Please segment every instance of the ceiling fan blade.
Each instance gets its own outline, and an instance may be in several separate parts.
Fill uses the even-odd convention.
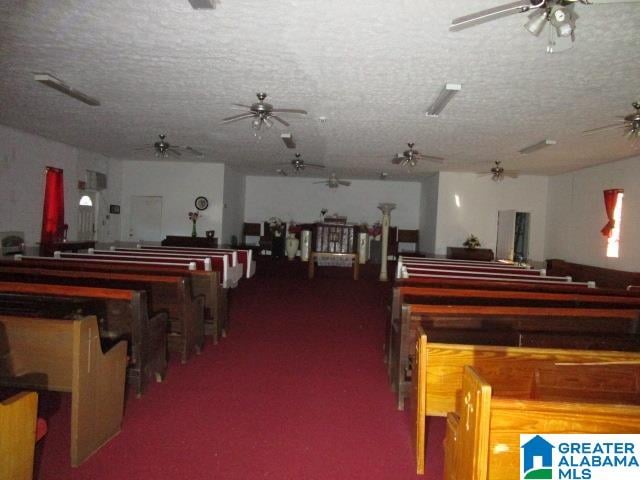
[[[317,168],[324,169],[325,167],[324,165],[311,163],[307,163],[305,162],[304,166],[307,167]]]
[[[244,113],[237,115],[233,116],[222,119],[221,123],[229,123],[245,118],[249,118],[255,116],[253,113]]]
[[[278,109],[274,109],[270,110],[273,112],[284,113],[292,113],[305,114],[305,116],[308,112],[306,110],[298,109],[285,109],[282,108]]]
[[[242,104],[234,103],[233,102],[232,106],[242,107],[249,110],[251,109],[251,106]]]
[[[290,124],[282,119],[278,116],[275,115],[271,115],[271,118],[275,120],[288,127]]]
[[[181,153],[173,148],[168,148],[166,151],[166,152],[175,156],[181,156]]]
[[[616,128],[621,128],[625,127],[625,123],[621,123],[617,124],[614,124],[596,128],[584,131],[582,133],[587,135],[593,133],[604,130]]]
[[[150,149],[148,148],[153,148],[153,145],[148,145],[146,146],[140,147],[136,147],[131,150],[137,151],[140,151]]]
[[[204,156],[204,154],[198,150],[194,148],[189,146],[185,146],[184,149],[190,153],[197,156]]]
[[[398,155],[400,156],[395,157],[392,159],[392,163],[398,165],[396,164],[401,164],[402,162],[406,160],[404,156]]]
[[[351,184],[351,182],[350,181],[338,180],[337,183],[344,186],[350,186]]]
[[[327,184],[327,185],[331,182],[329,182],[325,180],[325,181],[312,182],[314,183],[312,184]]]
[[[544,1],[540,0],[538,5],[534,5],[528,0],[520,0],[518,1],[509,3],[464,16],[453,19],[450,27],[449,28],[450,31],[456,31],[471,27],[476,25],[517,13],[528,11],[530,8],[543,5]]]
[[[414,155],[414,157],[415,158],[422,160],[430,161],[438,163],[442,163],[445,159],[441,157],[426,155],[420,154]]]
[[[511,171],[505,171],[501,174],[504,176],[506,176],[512,178],[516,178],[519,176],[519,172]]]

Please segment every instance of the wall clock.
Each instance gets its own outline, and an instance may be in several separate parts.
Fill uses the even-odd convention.
[[[207,198],[203,196],[200,196],[195,199],[195,207],[199,210],[204,210],[208,208],[208,202]]]

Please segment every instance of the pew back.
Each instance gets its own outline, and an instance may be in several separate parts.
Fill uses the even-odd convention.
[[[38,397],[37,392],[22,392],[0,402],[0,454],[0,479],[23,480],[31,480],[33,472],[34,452],[36,437],[36,428]]]

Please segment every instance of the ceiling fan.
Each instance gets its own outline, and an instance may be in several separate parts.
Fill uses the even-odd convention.
[[[181,156],[180,149],[196,156],[203,156],[203,153],[192,147],[188,146],[182,146],[172,145],[165,140],[167,134],[159,134],[159,141],[157,141],[151,145],[155,152],[156,157],[166,158],[170,155],[177,156]],[[134,148],[134,150],[144,150],[148,149],[150,145],[144,145],[146,146]]]
[[[350,186],[351,182],[350,181],[340,180],[335,173],[331,173],[331,174],[327,180],[325,180],[318,182],[314,182],[314,184],[324,184],[330,188],[334,189],[339,187],[341,185],[346,186]]]
[[[410,168],[416,165],[418,160],[425,160],[440,163],[445,160],[443,158],[434,156],[424,155],[419,152],[413,148],[416,143],[407,143],[409,149],[401,153],[399,153],[392,159],[392,163],[398,165],[406,166]]]
[[[632,105],[636,112],[625,116],[617,117],[620,119],[618,123],[584,131],[583,134],[590,134],[604,130],[620,128],[624,129],[625,136],[631,140],[640,141],[640,102],[633,102]]]
[[[235,103],[234,106],[249,110],[241,114],[228,117],[223,119],[221,123],[225,124],[234,122],[246,118],[252,118],[252,128],[257,131],[263,127],[270,128],[273,124],[272,120],[275,120],[285,126],[290,126],[290,124],[275,113],[293,113],[306,115],[307,111],[301,109],[279,108],[272,108],[274,106],[264,101],[268,95],[262,91],[256,94],[259,101],[250,105],[239,104]]]
[[[453,19],[450,30],[456,31],[517,13],[532,12],[529,16],[529,20],[524,25],[525,29],[535,36],[539,36],[548,22],[552,27],[549,31],[549,43],[547,47],[547,53],[553,53],[570,48],[574,38],[575,22],[578,17],[574,10],[574,4],[579,3],[587,5],[596,4],[619,3],[636,3],[640,0],[519,0]]]
[[[278,165],[290,165],[294,168],[294,173],[298,173],[304,170],[306,167],[317,168],[321,169],[326,167],[323,165],[311,163],[306,163],[302,158],[300,153],[296,153],[295,158],[288,162],[283,162]]]
[[[505,177],[516,178],[518,177],[518,172],[510,171],[504,169],[501,165],[501,161],[495,161],[493,166],[488,173],[482,173],[479,175],[491,175],[491,179],[496,182],[504,180]]]

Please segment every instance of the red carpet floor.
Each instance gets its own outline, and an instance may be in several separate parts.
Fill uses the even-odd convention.
[[[428,476],[416,477],[410,440],[411,420],[408,415],[395,409],[395,399],[389,389],[381,353],[390,286],[377,281],[373,269],[364,269],[361,281],[351,281],[349,269],[318,268],[316,280],[306,280],[305,264],[261,258],[255,279],[245,280],[231,293],[231,332],[217,347],[208,342],[203,354],[183,366],[173,358],[164,384],[153,384],[142,399],[128,398],[121,433],[80,467],[72,470],[69,465],[69,395],[44,393],[40,408],[49,418],[49,432],[41,448],[39,479],[99,480],[104,479],[309,479],[328,480],[351,479],[441,479],[443,420],[432,422]]]

